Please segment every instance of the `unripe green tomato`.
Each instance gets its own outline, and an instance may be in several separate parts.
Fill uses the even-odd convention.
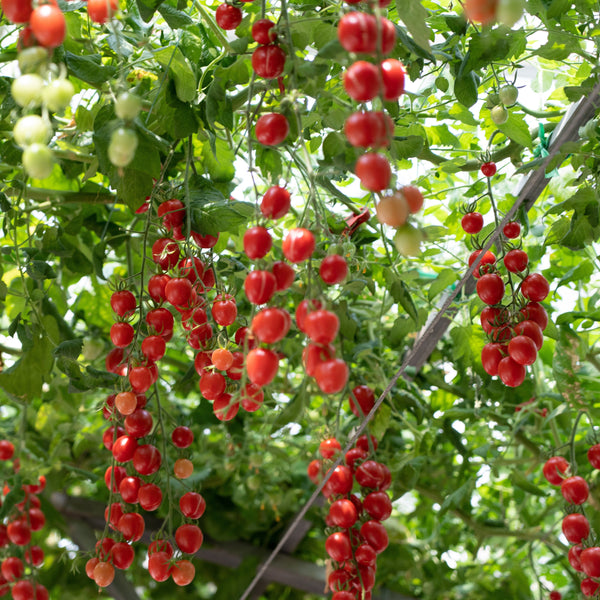
[[[52,172],[54,163],[54,157],[52,152],[45,144],[36,143],[29,146],[23,151],[22,160],[25,170],[30,177],[37,179],[44,179],[50,176]]]
[[[423,238],[422,232],[408,223],[406,223],[397,229],[394,239],[394,243],[399,253],[406,256],[417,256],[420,252],[420,244]]]
[[[524,0],[500,0],[497,7],[496,15],[497,21],[509,27],[511,27],[522,17],[524,8]]]
[[[25,48],[20,51],[18,55],[18,65],[21,73],[30,73],[38,70],[41,65],[48,59],[48,52],[45,48],[38,46],[32,46],[34,47]]]
[[[20,76],[14,80],[11,86],[11,91],[13,98],[18,105],[22,107],[37,107],[41,105],[42,99],[42,91],[44,87],[44,81],[39,75],[31,73]]]
[[[43,89],[42,96],[43,102],[50,111],[57,112],[62,112],[69,104],[75,92],[73,84],[68,79],[59,79],[52,82]]]
[[[108,153],[109,159],[114,166],[119,167],[126,167],[133,160],[138,143],[138,138],[134,130],[123,128],[119,128],[112,133],[108,148]]]
[[[141,109],[141,99],[135,94],[128,92],[123,92],[118,97],[115,103],[115,114],[120,118],[126,120],[132,120],[137,117]]]
[[[513,85],[507,85],[502,87],[499,91],[499,97],[502,104],[506,107],[512,106],[516,103],[518,96],[518,89]]]
[[[508,119],[509,113],[507,109],[502,105],[498,105],[491,109],[491,120],[497,125],[505,124]]]
[[[500,99],[499,94],[495,93],[490,93],[486,99],[485,104],[486,108],[490,109],[490,110],[500,103]]]
[[[34,143],[43,144],[47,144],[51,138],[52,132],[50,124],[40,116],[36,115],[28,115],[19,119],[16,123],[13,130],[14,140],[20,147],[24,148]]]

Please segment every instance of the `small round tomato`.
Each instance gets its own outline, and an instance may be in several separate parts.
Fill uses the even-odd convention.
[[[0,460],[9,460],[13,457],[14,453],[14,444],[8,440],[0,440]]]
[[[366,102],[375,98],[380,93],[382,82],[382,78],[380,70],[372,63],[360,60],[352,64],[345,72],[343,78],[343,83],[346,93],[353,99],[359,102]]]
[[[173,468],[175,476],[179,479],[185,479],[189,478],[192,474],[194,469],[192,461],[188,459],[184,458],[180,458],[175,461]]]
[[[505,288],[502,278],[497,273],[488,273],[481,276],[477,282],[476,288],[478,296],[485,304],[492,305],[499,304],[504,296]]]
[[[290,288],[294,282],[296,273],[293,267],[282,261],[277,261],[272,264],[271,271],[276,279],[276,291],[282,291]]]
[[[271,235],[267,229],[261,226],[250,227],[244,234],[243,241],[244,251],[250,260],[254,260],[262,258],[268,253],[272,246],[272,239]]]
[[[277,78],[283,73],[286,57],[285,52],[276,44],[260,45],[253,53],[252,58],[252,66],[254,71],[258,76],[266,79]]]
[[[93,572],[93,578],[96,584],[100,587],[106,587],[113,582],[115,573],[113,565],[108,562],[100,561],[94,566]]]
[[[358,518],[358,513],[354,504],[348,499],[338,499],[332,503],[329,509],[329,519],[333,524],[334,526],[346,529],[353,527]]]
[[[585,503],[589,495],[589,487],[585,479],[579,476],[572,476],[562,480],[561,484],[561,492],[565,500],[569,503],[579,505]]]
[[[316,244],[314,236],[309,230],[302,228],[296,228],[289,231],[283,241],[282,246],[283,253],[286,259],[293,263],[299,263],[308,259],[314,252]]]
[[[160,467],[162,459],[161,455],[157,448],[150,444],[138,445],[132,460],[134,469],[141,475],[150,475],[156,472]]]
[[[335,313],[323,309],[319,309],[308,314],[304,321],[304,329],[309,338],[314,342],[318,344],[325,345],[331,343],[335,338],[339,330],[339,318]]]
[[[549,284],[545,277],[538,273],[534,273],[527,276],[523,281],[521,285],[521,292],[524,297],[532,302],[541,302],[548,296],[549,290]]]
[[[279,365],[279,358],[276,353],[269,349],[260,348],[256,348],[249,351],[246,360],[246,371],[251,382],[260,387],[263,387],[271,382],[275,377],[277,373]]]
[[[151,554],[148,559],[148,570],[150,575],[155,581],[160,582],[166,581],[170,577],[172,568],[170,561],[171,557],[167,552],[159,551]]]
[[[504,358],[502,358],[498,364],[498,376],[504,384],[510,387],[519,387],[523,382],[526,375],[526,370],[524,366],[513,360],[509,355]]]
[[[404,93],[405,79],[405,70],[403,64],[399,61],[395,59],[386,59],[380,64],[384,100],[389,101],[395,101]]]
[[[365,12],[353,11],[343,16],[340,20],[337,31],[339,42],[346,51],[354,53],[373,53],[377,51],[378,39],[378,26],[376,16]],[[392,22],[384,17],[380,19],[380,31],[381,54],[385,55],[390,53],[394,46],[396,38],[396,31]]]
[[[487,251],[483,256],[477,268],[473,273],[474,277],[478,278],[484,273],[489,273],[496,261],[496,257],[491,251]],[[480,250],[474,250],[469,257],[468,262],[468,266],[470,267],[480,255],[482,251]]]
[[[508,354],[514,361],[522,365],[531,365],[536,361],[537,355],[537,348],[534,341],[530,338],[524,335],[518,335],[511,339],[508,345]]]
[[[256,270],[247,274],[244,283],[244,290],[249,301],[254,304],[263,304],[269,302],[276,290],[276,278],[270,271]]]
[[[264,401],[264,392],[260,387],[252,383],[247,383],[240,391],[240,399],[242,407],[248,412],[254,412],[260,409]]]
[[[103,24],[117,12],[118,8],[118,0],[88,0],[87,5],[88,14],[91,20],[96,23]]]
[[[191,519],[199,519],[204,514],[206,507],[206,503],[203,497],[198,492],[187,492],[179,499],[179,504],[182,514]]]
[[[514,221],[511,221],[506,224],[503,229],[503,234],[509,239],[513,239],[518,238],[521,232],[521,227],[519,223]]]
[[[158,509],[162,502],[162,490],[155,484],[149,483],[141,486],[138,492],[138,500],[141,508],[147,511],[153,511]]]
[[[318,364],[315,371],[315,379],[321,391],[327,394],[332,394],[340,392],[345,386],[349,377],[349,369],[344,359],[334,358]]]
[[[387,532],[384,526],[376,520],[371,520],[366,522],[361,526],[360,533],[365,540],[375,551],[378,554],[387,548],[389,542]]]
[[[335,532],[328,537],[325,543],[325,548],[328,555],[335,561],[339,563],[344,562],[352,558],[352,548],[347,532]]]
[[[135,333],[133,326],[125,322],[118,322],[111,325],[110,335],[112,343],[117,347],[123,348],[129,345],[133,340]]]
[[[229,4],[220,4],[216,10],[215,19],[219,27],[225,30],[233,30],[237,28],[243,19],[242,11],[238,8]]]
[[[323,282],[329,285],[339,284],[345,279],[348,273],[348,266],[346,261],[342,256],[335,254],[324,257],[319,268],[319,274]]]
[[[203,533],[197,525],[187,524],[179,526],[175,533],[175,540],[180,550],[184,553],[189,554],[193,554],[199,550],[203,542]]]
[[[251,33],[253,40],[262,45],[266,45],[275,41],[276,35],[275,30],[274,32],[275,23],[268,19],[259,19],[253,23]]]
[[[265,308],[260,311],[253,317],[251,326],[252,331],[260,342],[271,344],[275,343],[283,339],[288,332],[291,324],[291,318],[285,309],[275,308]]]
[[[31,14],[33,9],[30,0],[2,0],[1,5],[2,10],[9,21],[15,24],[21,24],[29,22]]]
[[[47,4],[41,4],[36,8],[32,12],[29,20],[32,31],[38,43],[47,48],[54,48],[61,45],[64,40],[66,31],[66,21],[63,13],[57,5],[49,3]]]
[[[285,140],[289,133],[289,124],[287,118],[283,115],[279,113],[269,113],[261,115],[257,121],[255,128],[256,139],[262,144],[268,146],[272,146],[280,144]],[[259,50],[265,47],[260,47]]]
[[[145,521],[141,514],[137,513],[126,513],[119,519],[117,527],[127,541],[138,541],[143,535],[145,528]]]
[[[372,152],[368,152],[360,156],[355,165],[355,173],[360,180],[363,187],[370,191],[379,192],[389,187],[391,176],[391,169],[389,161],[384,155]]]
[[[484,221],[483,217],[480,213],[476,212],[471,212],[466,214],[462,217],[461,224],[464,231],[469,234],[476,234],[480,232],[483,227]]]
[[[368,414],[375,404],[375,395],[372,389],[366,385],[361,385],[354,387],[349,397],[349,403],[351,411],[358,417],[361,418]]]
[[[360,111],[352,113],[346,120],[344,127],[344,132],[349,143],[355,147],[366,148],[377,148],[389,146],[394,133],[394,122],[387,114],[381,111]]]
[[[228,295],[222,295],[217,297],[211,308],[211,313],[213,318],[218,325],[224,326],[228,326],[235,322],[237,315],[237,308],[234,297]]]
[[[513,249],[506,253],[504,260],[504,264],[507,270],[511,272],[516,273],[524,271],[527,267],[528,263],[528,256],[526,252],[520,249]]]
[[[181,586],[189,585],[193,580],[195,576],[195,567],[189,560],[182,559],[175,562],[171,570],[171,575],[173,580],[176,585]]]
[[[289,191],[282,187],[278,186],[271,186],[265,193],[261,201],[260,208],[262,215],[271,219],[278,219],[284,216],[290,210],[291,200]]]
[[[541,328],[537,322],[530,320],[526,320],[517,324],[514,328],[515,334],[519,335],[523,335],[531,338],[534,342],[538,351],[540,350],[543,344],[543,333]]]
[[[482,174],[486,177],[490,178],[495,175],[496,171],[497,173],[497,168],[495,163],[493,162],[486,162],[481,165],[480,169]]]

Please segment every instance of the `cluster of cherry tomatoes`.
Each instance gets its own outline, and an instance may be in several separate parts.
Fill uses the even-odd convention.
[[[255,21],[252,26],[251,34],[253,39],[258,45],[252,53],[252,67],[255,74],[264,79],[278,79],[281,91],[283,88],[282,76],[286,60],[286,53],[277,42],[276,24],[270,19],[264,18]],[[273,146],[281,144],[289,134],[289,122],[284,114],[273,112],[269,112],[261,115],[257,120],[255,127],[256,138],[262,145]],[[239,7],[225,3],[217,7],[215,18],[218,25],[225,30],[234,30],[239,26],[243,18],[243,14]]]
[[[548,323],[547,313],[541,303],[549,294],[549,284],[543,275],[529,272],[529,257],[515,240],[521,235],[521,228],[518,222],[509,222],[504,228],[499,244],[502,255],[500,261],[492,251],[486,251],[473,275],[477,279],[476,290],[482,302],[487,305],[482,311],[480,317],[481,326],[488,336],[489,342],[484,345],[481,355],[483,368],[489,375],[496,376],[507,386],[516,387],[522,384],[526,376],[526,366],[533,365],[543,344],[543,331]],[[462,217],[462,227],[467,234],[476,235],[483,229],[484,219],[480,213],[472,211]],[[489,177],[495,173],[495,168],[490,168],[491,163],[485,163],[481,169]],[[476,249],[469,257],[469,267],[480,256],[482,249]],[[474,238],[476,247],[481,242]]]
[[[568,561],[575,570],[585,576],[580,582],[581,592],[587,597],[595,597],[600,589],[600,546],[594,544],[595,536],[591,530],[589,522],[582,509],[589,496],[589,487],[587,481],[582,477],[575,475],[568,475],[572,465],[562,456],[553,456],[544,463],[543,474],[547,481],[553,485],[560,486],[561,493],[567,504],[567,513],[562,522],[562,532],[568,542],[572,544],[568,553]],[[600,444],[595,444],[588,449],[587,456],[589,462],[593,468],[600,469]],[[559,600],[561,595],[557,592],[552,592],[559,595],[551,600]]]
[[[344,464],[336,466],[322,491],[329,500],[328,514],[325,520],[329,534],[325,543],[325,549],[333,564],[328,570],[328,586],[333,593],[332,600],[369,600],[375,582],[377,557],[388,545],[388,534],[381,521],[388,519],[392,511],[392,503],[386,491],[391,483],[391,474],[387,466],[372,459],[373,454],[377,448],[377,439],[363,435],[358,438],[355,447],[346,452]],[[322,459],[314,459],[308,467],[308,477],[317,485],[341,450],[341,445],[334,437],[322,441],[319,448]],[[361,390],[354,393],[350,400],[351,406],[359,395],[373,396],[373,392],[366,386],[360,386]],[[358,492],[353,493],[354,486]]]
[[[14,505],[4,522],[0,524],[0,549],[2,553],[2,560],[0,568],[0,597],[10,594],[13,600],[48,600],[49,594],[46,587],[36,581],[36,569],[44,563],[44,553],[41,547],[32,543],[32,533],[42,530],[45,524],[45,518],[38,495],[45,488],[45,479],[42,475],[36,485],[24,484],[20,491],[11,490],[6,484],[2,492],[4,502],[8,494],[21,493],[22,499]],[[14,455],[14,444],[7,440],[0,440],[0,461],[11,461]],[[18,459],[14,459],[12,467],[16,472],[19,468]]]
[[[392,174],[390,164],[386,156],[375,151],[381,148],[389,147],[393,137],[394,123],[385,111],[362,110],[349,115],[344,128],[346,136],[350,144],[356,147],[370,149],[359,157],[355,166],[355,172],[364,188],[370,191],[379,192],[389,188]],[[404,93],[405,73],[404,67],[398,60],[389,58],[382,61],[378,58],[376,63],[365,60],[357,60],[344,72],[343,83],[346,93],[354,100],[360,103],[376,101],[395,101]],[[396,32],[393,23],[384,17],[379,17],[369,12],[353,11],[343,15],[338,25],[338,38],[342,47],[350,53],[381,57],[387,55],[393,50],[396,39]],[[384,6],[390,2],[379,2]]]

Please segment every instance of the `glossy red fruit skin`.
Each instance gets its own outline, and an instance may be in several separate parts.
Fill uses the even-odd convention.
[[[589,536],[590,532],[590,526],[588,520],[583,514],[573,513],[574,514],[569,514],[564,517],[562,523],[562,531],[568,541],[575,544],[579,544]]]
[[[515,239],[520,236],[521,230],[521,225],[517,222],[513,221],[508,223],[504,226],[503,231],[504,235],[509,239]]]
[[[404,93],[405,79],[405,72],[403,64],[396,59],[385,59],[380,65],[383,90],[384,100],[389,101],[395,101]]]
[[[523,281],[521,285],[521,293],[526,299],[532,302],[541,302],[548,296],[549,290],[549,284],[545,277],[538,273],[534,273],[527,276]]]
[[[600,469],[600,444],[595,444],[588,449],[587,456],[588,460],[592,467],[596,469]]]
[[[8,440],[0,440],[0,460],[9,460],[13,457],[14,453],[14,444]]]
[[[388,519],[390,517],[392,510],[392,504],[388,495],[382,491],[376,491],[368,494],[363,501],[363,508],[374,520],[381,521]]]
[[[283,73],[286,57],[285,53],[277,44],[261,45],[253,52],[252,59],[252,66],[254,71],[258,76],[266,79],[277,78]]]
[[[354,63],[344,72],[343,79],[343,83],[345,91],[350,97],[358,102],[367,102],[374,99],[380,92],[382,85],[382,78],[381,73],[377,66],[370,62],[359,60]]]
[[[352,392],[349,397],[349,402],[350,408],[354,415],[361,418],[367,415],[373,407],[375,403],[375,395],[372,389],[366,385],[360,385],[353,388]]]
[[[269,349],[260,348],[256,348],[248,352],[246,360],[246,371],[251,382],[261,387],[269,384],[275,377],[277,373],[279,364],[279,359],[276,353]]]
[[[266,228],[260,226],[256,226],[249,229],[244,233],[243,242],[244,250],[249,259],[254,260],[262,258],[268,253],[272,246],[272,237]]]
[[[304,328],[305,332],[312,341],[321,345],[326,345],[334,341],[339,330],[339,319],[334,312],[323,309],[319,309],[308,314],[304,321]]]
[[[116,314],[122,317],[129,316],[135,311],[137,304],[135,297],[129,290],[122,290],[113,293],[110,301],[111,307]]]
[[[149,483],[141,486],[138,495],[138,500],[141,507],[147,511],[153,511],[158,509],[162,502],[162,492],[156,484]]]
[[[120,569],[128,569],[133,562],[135,555],[133,547],[126,543],[122,542],[117,542],[111,549],[110,555],[114,566]]]
[[[522,308],[520,312],[524,315],[525,319],[531,320],[537,323],[541,327],[542,331],[546,329],[548,322],[548,316],[546,311],[544,307],[540,304],[536,302],[530,302]]]
[[[18,24],[28,23],[33,9],[29,0],[2,0],[1,5],[2,10],[7,18],[11,23]]]
[[[204,514],[206,507],[206,503],[203,497],[199,493],[193,492],[186,492],[180,499],[179,503],[181,512],[188,518],[199,519]]]
[[[323,305],[320,300],[312,299],[303,299],[298,305],[295,315],[296,325],[298,329],[304,333],[306,333],[305,325],[306,317],[313,311],[321,309]]]
[[[378,554],[387,548],[389,541],[386,529],[381,523],[371,520],[364,523],[361,527],[360,532],[365,540],[375,551]]]
[[[568,560],[573,569],[579,572],[582,572],[581,562],[580,560],[580,556],[583,550],[582,546],[578,544],[571,546],[568,552]]]
[[[299,263],[308,259],[314,252],[316,245],[314,235],[309,230],[302,228],[294,228],[288,232],[282,243],[282,250],[286,259],[292,263]]]
[[[335,532],[328,537],[325,543],[325,548],[328,555],[335,561],[339,563],[343,562],[352,558],[352,548],[347,532]]]
[[[262,45],[266,45],[275,41],[276,35],[275,31],[272,29],[276,26],[270,19],[259,19],[253,23],[251,33],[253,40]]]
[[[346,277],[348,273],[348,266],[346,261],[341,255],[333,254],[324,258],[320,266],[319,271],[320,276],[325,284],[332,285],[341,283]]]
[[[388,160],[384,155],[372,152],[367,152],[359,157],[355,166],[355,173],[364,188],[370,191],[377,192],[383,191],[389,187],[391,176],[391,168]]]
[[[287,118],[283,115],[279,113],[270,113],[259,116],[255,128],[255,132],[258,142],[266,146],[273,146],[281,144],[285,140],[289,133],[289,124]]]
[[[364,12],[352,11],[343,16],[340,20],[337,32],[340,43],[346,51],[356,53],[374,53],[377,49],[377,22],[375,16]],[[385,55],[390,53],[394,47],[396,36],[396,32],[392,23],[387,18],[381,18],[381,53]]]
[[[492,265],[496,262],[496,257],[491,251],[487,251],[483,256],[477,267],[473,273],[474,278],[478,278],[484,273],[489,273],[493,269]],[[472,265],[481,253],[481,250],[476,250],[469,256],[468,263],[469,267]]]
[[[275,292],[277,282],[275,277],[271,272],[267,271],[255,270],[247,274],[244,283],[244,289],[247,297],[250,302],[258,305],[267,303],[272,297]]]
[[[276,279],[276,291],[282,291],[290,288],[294,282],[296,273],[293,267],[282,261],[276,261],[272,266],[271,270]]]
[[[200,529],[197,525],[187,524],[179,526],[175,533],[175,539],[178,546],[181,551],[187,554],[193,554],[199,550],[203,542],[203,535]]]
[[[480,277],[476,285],[477,293],[480,298],[485,304],[492,305],[500,303],[504,297],[505,287],[502,279],[497,273],[487,273]]]
[[[134,468],[140,475],[151,475],[157,471],[160,467],[162,459],[160,452],[151,444],[145,444],[137,447],[132,460]]]
[[[278,186],[271,186],[265,193],[261,201],[260,208],[262,215],[271,219],[278,219],[283,217],[289,211],[291,203],[291,199],[289,191],[282,187]]]
[[[569,503],[579,505],[585,503],[589,495],[589,487],[585,479],[579,476],[573,476],[565,479],[561,482],[561,492],[565,500]]]
[[[518,335],[511,339],[508,345],[508,352],[510,357],[518,363],[522,365],[532,365],[535,361],[537,357],[537,348],[533,339],[523,335]]]
[[[284,309],[274,308],[265,308],[255,314],[252,320],[252,331],[260,342],[270,344],[276,343],[285,337],[289,329],[291,322],[289,315]]]
[[[600,583],[597,582],[590,578],[586,578],[580,583],[581,591],[586,597],[590,597],[594,596],[600,587]]]
[[[528,264],[528,256],[526,252],[520,249],[513,249],[506,253],[504,260],[504,264],[507,270],[513,273],[521,272],[525,270]]]
[[[483,217],[480,213],[476,212],[471,212],[464,215],[461,220],[461,225],[463,230],[467,233],[472,235],[480,232],[483,227],[484,221]]]
[[[523,382],[526,375],[526,370],[524,366],[516,362],[509,356],[501,359],[498,365],[498,375],[502,382],[509,387],[519,387]]]
[[[160,551],[161,552],[155,552],[149,556],[148,563],[148,570],[151,576],[155,581],[160,582],[166,581],[169,577],[171,573],[170,557],[168,553]]]
[[[66,21],[64,15],[58,6],[51,4],[41,4],[31,12],[29,23],[33,33],[39,45],[49,48],[55,48],[59,46],[63,43],[66,32]]]
[[[145,528],[145,523],[142,515],[135,513],[125,513],[119,520],[117,527],[120,532],[122,533],[124,538],[129,541],[138,541],[143,535]]]
[[[562,474],[566,472],[569,467],[568,461],[563,456],[553,456],[546,461],[543,467],[543,474],[547,481],[553,485],[560,485],[563,480]]]
[[[346,119],[344,127],[344,132],[349,143],[354,147],[367,148],[380,148],[389,146],[394,132],[394,122],[387,114],[382,111],[359,111],[353,113]]]
[[[490,178],[496,174],[497,170],[496,164],[493,162],[486,162],[481,165],[480,169],[482,174],[486,177]]]
[[[319,448],[319,452],[323,458],[328,459],[334,457],[337,453],[341,451],[341,445],[336,438],[327,438],[320,443]]]
[[[583,550],[580,555],[580,562],[582,570],[588,577],[600,577],[600,547],[594,546]]]
[[[242,11],[238,8],[228,4],[222,4],[217,7],[215,15],[215,19],[219,27],[225,30],[233,30],[237,28],[241,22],[243,17]]]
[[[349,369],[344,359],[334,358],[318,364],[315,373],[315,379],[319,388],[324,394],[334,394],[343,390],[349,378]]]
[[[541,328],[537,322],[530,320],[526,320],[517,324],[514,328],[515,334],[520,335],[526,336],[533,340],[537,350],[539,351],[543,344],[543,333]]]
[[[187,448],[193,443],[194,439],[194,435],[192,431],[189,427],[183,426],[178,426],[172,431],[171,438],[174,445],[179,448]]]

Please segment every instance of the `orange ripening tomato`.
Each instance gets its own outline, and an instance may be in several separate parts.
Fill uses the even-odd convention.
[[[498,0],[466,0],[465,4],[464,4],[466,16],[469,20],[479,23],[486,24],[493,22],[496,18],[496,13],[498,4]]]

